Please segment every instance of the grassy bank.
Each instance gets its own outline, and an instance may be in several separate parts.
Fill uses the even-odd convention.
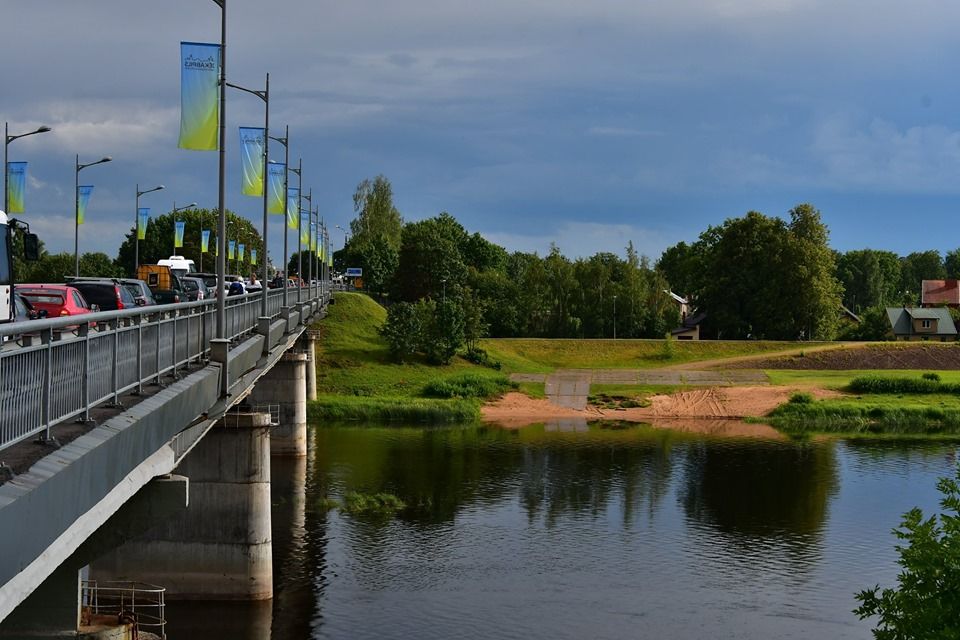
[[[816,401],[808,394],[796,393],[789,402],[779,407],[765,420],[780,430],[793,435],[807,435],[821,433],[852,435],[919,436],[960,436],[960,387],[954,382],[937,380],[928,373],[926,379],[919,373],[908,376],[901,372],[852,376],[842,388],[852,395]],[[955,378],[959,372],[949,372],[948,378]]]
[[[827,343],[809,343],[766,341],[704,341],[553,339],[485,339],[480,344],[493,358],[501,362],[505,371],[524,373],[548,373],[559,368],[654,368],[668,365],[724,358],[770,354],[798,348],[813,348]]]
[[[317,368],[318,400],[310,403],[308,411],[311,419],[372,421],[379,422],[466,422],[478,419],[480,406],[485,398],[498,395],[513,386],[505,374],[458,359],[448,366],[438,367],[421,362],[398,364],[392,362],[387,344],[377,333],[386,316],[385,310],[366,295],[352,293],[337,293],[325,319],[318,325],[320,336],[317,347]]]

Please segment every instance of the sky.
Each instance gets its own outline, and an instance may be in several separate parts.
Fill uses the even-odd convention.
[[[271,135],[290,125],[291,160],[302,158],[304,180],[339,246],[353,213],[352,194],[360,181],[383,173],[393,184],[395,205],[409,222],[449,211],[466,227],[511,250],[547,252],[552,242],[572,258],[607,251],[623,255],[627,241],[655,260],[665,248],[752,209],[784,218],[793,206],[808,201],[821,211],[835,249],[877,248],[900,252],[960,247],[953,233],[960,203],[960,93],[958,83],[960,4],[929,0],[674,0],[668,3],[643,0],[351,0],[228,0],[227,81],[258,90],[271,73]],[[220,11],[212,0],[1,1],[4,35],[0,60],[0,115],[14,135],[48,124],[54,131],[17,140],[10,145],[10,160],[30,162],[24,216],[52,252],[73,250],[73,164],[112,155],[113,162],[83,170],[81,183],[96,185],[79,238],[80,251],[103,251],[113,257],[134,219],[135,187],[167,186],[140,199],[158,213],[194,201],[212,210],[217,204],[217,153],[179,150],[179,41],[219,42]],[[227,207],[261,224],[261,200],[240,195],[238,126],[262,126],[263,102],[232,90],[227,106]],[[282,253],[282,221],[272,216],[269,249],[275,262]],[[282,148],[274,143],[270,159],[282,161]]]

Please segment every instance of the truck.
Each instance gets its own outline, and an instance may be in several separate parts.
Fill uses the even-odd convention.
[[[24,258],[29,261],[37,260],[39,256],[39,243],[37,235],[29,232],[29,225],[8,217],[4,211],[0,210],[0,323],[12,322],[16,317],[15,299],[13,293],[13,287],[15,283],[14,260],[14,231],[18,229],[23,231],[23,250]]]
[[[141,264],[137,270],[137,279],[145,281],[152,292],[158,304],[169,304],[187,301],[187,297],[179,278],[170,266],[158,264],[157,265]]]
[[[168,266],[177,277],[182,277],[197,272],[194,261],[178,255],[173,255],[166,259],[158,260],[158,265],[163,266]]]

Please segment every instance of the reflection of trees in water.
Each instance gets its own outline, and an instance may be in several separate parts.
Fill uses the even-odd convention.
[[[594,440],[575,446],[566,447],[548,446],[531,446],[524,449],[520,491],[521,501],[532,523],[542,512],[547,526],[554,526],[561,517],[569,515],[586,515],[597,517],[605,513],[612,502],[619,498],[624,524],[632,522],[637,507],[645,503],[650,512],[654,511],[668,487],[672,467],[670,455],[661,442],[647,440],[618,443],[614,446],[601,440]]]
[[[475,426],[443,429],[322,429],[318,431],[318,474],[335,476],[332,481],[339,491],[392,492],[413,507],[399,516],[411,524],[427,526],[451,521],[466,505],[498,503],[517,492],[531,520],[544,513],[549,526],[564,514],[598,516],[606,511],[614,498],[621,500],[624,522],[633,520],[637,507],[645,503],[652,512],[667,490],[672,466],[668,443],[672,438],[666,431],[651,432],[634,428],[620,431],[592,427],[588,433],[547,432],[541,426],[511,431],[495,427]]]
[[[755,441],[714,442],[695,443],[688,448],[684,461],[684,485],[679,498],[689,520],[712,531],[723,534],[723,539],[736,545],[746,557],[761,553],[771,562],[788,561],[797,572],[811,566],[818,556],[829,503],[838,486],[834,444],[817,445]],[[716,542],[714,534],[700,542]],[[782,552],[786,557],[775,557]]]

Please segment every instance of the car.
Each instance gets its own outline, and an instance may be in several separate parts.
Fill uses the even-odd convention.
[[[46,318],[48,313],[44,310],[36,310],[29,301],[21,295],[14,293],[14,303],[15,309],[14,322],[18,322],[37,319]]]
[[[122,278],[119,282],[133,294],[135,301],[138,306],[152,306],[158,304],[152,292],[146,282],[140,279],[126,278]]]
[[[203,280],[199,278],[189,277],[182,277],[180,280],[187,298],[187,301],[194,302],[192,301],[204,300],[206,297],[206,286]]]
[[[77,315],[90,313],[95,311],[77,288],[68,285],[52,284],[19,284],[15,286],[15,291],[30,303],[32,307],[38,311],[42,310],[46,312],[48,318]]]
[[[136,308],[138,305],[134,296],[130,289],[123,285],[119,279],[111,278],[78,277],[80,278],[67,278],[67,284],[79,290],[90,304],[95,304],[103,311],[119,310]]]

